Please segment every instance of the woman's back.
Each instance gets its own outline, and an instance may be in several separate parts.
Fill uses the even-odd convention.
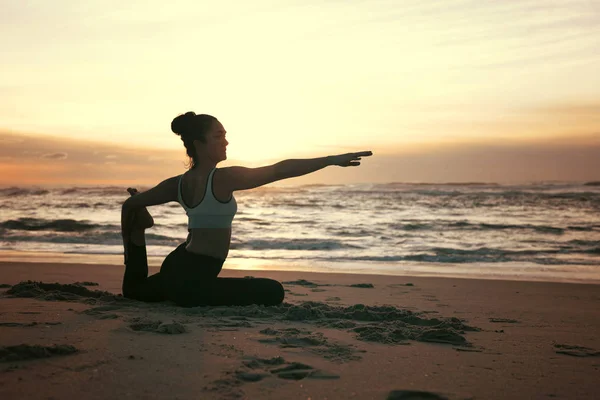
[[[193,216],[194,211],[206,204],[212,197],[225,206],[234,200],[231,192],[227,193],[223,190],[223,185],[219,185],[218,170],[214,170],[211,178],[211,171],[198,168],[187,171],[181,177],[180,185],[178,185],[178,197],[182,206],[186,209],[188,215],[192,214],[189,226],[189,233],[186,248],[189,252],[207,255],[220,259],[225,260],[228,254],[231,238],[231,226],[217,227],[203,225],[201,221],[208,219],[202,215]],[[198,222],[194,225],[194,217]]]

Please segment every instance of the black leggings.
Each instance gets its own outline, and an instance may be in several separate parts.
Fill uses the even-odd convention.
[[[185,241],[166,257],[162,264],[160,272],[148,277],[148,269],[146,247],[135,245],[129,241],[128,255],[125,262],[125,271],[122,289],[124,297],[147,302],[173,301],[178,305],[183,307],[229,305],[249,305],[253,304],[270,305],[276,305],[281,304],[284,298],[284,290],[281,284],[275,280],[263,278],[217,278],[225,261],[208,256],[191,253],[185,249]]]

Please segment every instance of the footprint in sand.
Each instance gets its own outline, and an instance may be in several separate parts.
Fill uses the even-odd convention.
[[[243,372],[238,371],[237,373],[236,371],[236,377],[241,380],[247,382],[256,382],[261,380],[269,376],[269,374],[265,373]]]
[[[279,331],[269,328],[259,332],[264,334],[274,336],[273,338],[263,339],[259,339],[260,343],[278,344],[282,348],[292,348],[312,346],[318,346],[326,343],[326,340],[322,336],[322,334],[300,336],[295,332],[287,332],[284,330]]]
[[[271,370],[271,373],[282,379],[299,380],[307,378],[316,379],[339,379],[339,376],[321,371],[322,370],[316,370],[312,367],[308,365],[300,363],[294,362],[286,366],[279,368]]]
[[[227,398],[237,398],[244,397],[244,392],[239,388],[246,383],[258,382],[266,378],[274,377],[287,380],[318,379],[339,379],[340,376],[319,370],[305,364],[294,362],[287,362],[281,357],[274,357],[269,359],[265,359],[254,357],[246,357],[242,362],[242,369],[234,372],[226,372],[223,378],[215,380],[204,388],[205,391],[216,392]]]
[[[331,361],[338,362],[344,362],[360,360],[362,358],[355,353],[364,352],[363,350],[357,350],[354,346],[338,343],[330,343],[321,332],[311,333],[309,331],[294,328],[280,329],[267,328],[259,332],[273,337],[265,339],[257,340],[262,343],[275,344],[282,348],[303,348],[315,354],[317,354]]]
[[[216,321],[207,323],[199,324],[199,326],[205,327],[211,331],[239,331],[239,328],[250,328],[254,326],[252,323],[246,320],[236,320],[232,318],[230,319],[217,319]]]
[[[403,287],[407,286],[410,287],[415,285],[412,283],[408,283],[404,284],[390,284],[386,286],[394,288],[399,287]]]
[[[489,318],[489,321],[493,323],[519,323],[519,321],[513,319],[503,318]]]
[[[187,332],[185,326],[177,322],[167,323],[163,323],[159,320],[154,321],[137,321],[129,325],[130,328],[135,331],[145,331],[166,334],[179,334]]]
[[[361,283],[357,284],[353,284],[349,285],[349,287],[358,288],[374,288],[374,285],[370,283]]]
[[[112,311],[117,310],[123,307],[116,305],[107,305],[105,306],[101,306],[95,307],[82,311],[82,313],[88,315],[93,316],[98,319],[118,319],[119,315],[112,313],[106,313],[106,311]]]
[[[243,362],[244,366],[253,370],[252,372],[242,371],[237,371],[237,377],[245,381],[256,381],[261,380],[270,375],[261,371],[255,371],[258,369],[268,369],[270,374],[278,377],[278,378],[290,380],[299,380],[307,378],[312,379],[339,379],[338,375],[333,374],[317,369],[305,364],[297,362],[287,362],[281,357],[276,357],[269,359],[254,358],[252,357],[247,359]],[[276,365],[278,368],[271,368]]]
[[[324,345],[328,342],[321,333],[312,334],[308,331],[294,328],[289,328],[279,329],[267,328],[260,331],[261,334],[272,336],[269,338],[257,340],[262,343],[274,344],[278,344],[280,348],[294,348]]]
[[[0,347],[0,362],[8,362],[26,360],[52,357],[56,356],[73,354],[78,352],[78,349],[71,345],[60,345],[46,346],[22,344],[21,345],[11,346],[4,346]]]
[[[447,400],[447,398],[431,392],[410,390],[394,390],[388,394],[387,400]]]
[[[36,298],[40,300],[53,301],[81,301],[86,302],[90,301],[93,303],[100,299],[115,300],[120,300],[119,297],[109,292],[96,290],[90,290],[79,284],[69,284],[49,283],[30,281],[23,281],[11,287],[6,294],[12,297],[29,298]]]
[[[600,356],[600,351],[596,351],[592,349],[580,346],[569,345],[561,344],[555,344],[554,347],[559,350],[554,351],[558,354],[563,354],[578,357],[593,357]]]
[[[26,323],[8,322],[4,322],[0,323],[1,328],[2,327],[28,327],[40,325],[44,325],[48,326],[53,325],[59,325],[63,323],[61,322],[40,322],[32,321],[34,322]]]
[[[302,279],[298,279],[300,280],[292,281],[286,281],[282,282],[282,284],[287,285],[295,285],[308,287],[312,288],[316,288],[317,286],[321,286],[321,285]]]

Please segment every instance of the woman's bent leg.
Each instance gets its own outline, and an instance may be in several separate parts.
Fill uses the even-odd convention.
[[[162,265],[161,270],[165,297],[182,307],[209,306],[224,306],[260,304],[269,306],[281,304],[284,297],[284,289],[280,283],[272,279],[256,278],[216,278],[221,270],[224,261],[209,256],[194,254],[187,251],[185,241],[166,257]]]
[[[140,246],[135,244],[130,241],[128,245],[128,256],[125,265],[125,271],[122,288],[123,296],[129,298],[149,302],[157,302],[166,300],[163,291],[163,284],[160,272],[148,277],[147,253],[145,244]]]
[[[212,280],[200,283],[194,287],[190,286],[188,290],[181,291],[173,299],[177,304],[184,307],[207,306],[243,306],[255,304],[269,306],[280,305],[283,301],[285,292],[281,284],[275,280],[263,278],[216,278]]]
[[[284,289],[280,282],[272,279],[262,278],[217,278],[212,284],[209,290],[209,301],[211,305],[248,305],[255,304],[269,306],[278,305],[282,303],[285,295]]]

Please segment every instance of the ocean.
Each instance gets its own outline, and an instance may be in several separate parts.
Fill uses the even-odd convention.
[[[271,186],[235,193],[239,212],[234,219],[231,251],[224,268],[268,268],[370,274],[454,276],[581,282],[600,281],[600,186],[596,183],[552,183],[506,185],[481,183],[459,184],[412,184],[408,183],[286,186]],[[124,187],[38,188],[10,187],[0,189],[0,260],[3,253],[30,252],[77,254],[92,261],[95,255],[122,255],[120,228],[120,206],[128,195]],[[146,233],[149,256],[160,260],[187,237],[187,218],[180,204],[169,203],[149,208],[156,225]]]

